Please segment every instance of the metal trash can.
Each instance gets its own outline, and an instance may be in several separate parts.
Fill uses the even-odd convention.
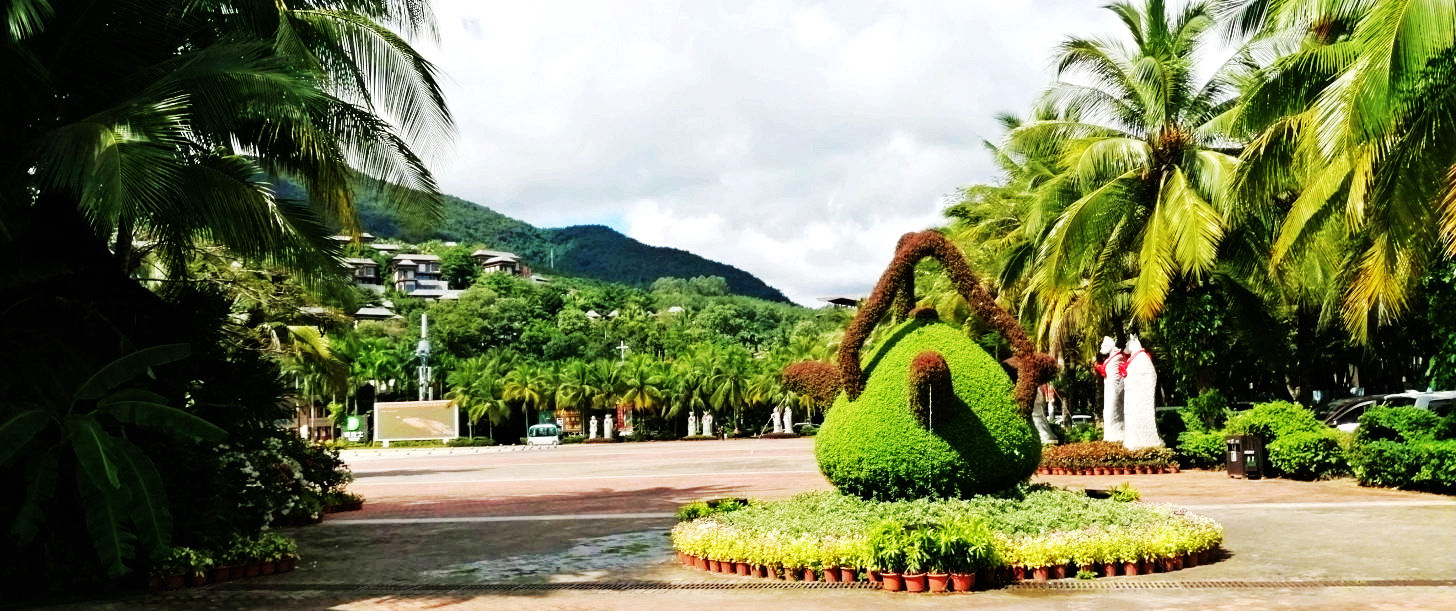
[[[1256,435],[1245,435],[1236,437],[1231,437],[1226,440],[1227,450],[1226,467],[1230,477],[1248,479],[1261,479],[1265,472],[1267,459],[1262,438]]]

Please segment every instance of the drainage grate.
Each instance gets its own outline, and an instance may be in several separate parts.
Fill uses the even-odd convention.
[[[596,591],[695,590],[755,590],[878,589],[878,584],[860,583],[793,582],[783,581],[756,580],[751,582],[695,583],[648,581],[538,583],[423,584],[263,583],[234,583],[206,588],[221,591],[338,592],[387,592],[395,594],[469,592],[523,592],[581,590]],[[1456,587],[1456,579],[1387,579],[1356,580],[1324,579],[1320,580],[1190,580],[1168,581],[1073,580],[1041,582],[1029,581],[1006,585],[1003,589],[1014,591],[1079,591],[1269,589],[1309,589],[1343,587]]]

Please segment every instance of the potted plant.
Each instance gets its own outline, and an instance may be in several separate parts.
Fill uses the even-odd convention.
[[[188,549],[188,580],[190,585],[195,587],[205,585],[208,581],[208,575],[214,564],[213,558],[208,554],[199,550],[192,550]]]
[[[151,589],[177,589],[185,586],[185,574],[190,570],[191,562],[191,550],[184,547],[173,547],[154,564],[148,576],[148,584]]]
[[[933,545],[932,528],[926,524],[907,525],[901,542],[903,549],[904,567],[902,573],[906,592],[924,592],[927,588],[927,573]]]
[[[887,591],[901,591],[904,585],[899,570],[905,566],[904,549],[902,542],[905,526],[897,520],[887,519],[877,525],[869,538],[869,557],[872,570],[876,572],[883,589]]]

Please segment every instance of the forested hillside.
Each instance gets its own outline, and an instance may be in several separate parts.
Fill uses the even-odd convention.
[[[789,301],[781,292],[743,270],[678,249],[646,245],[605,226],[591,225],[542,229],[498,213],[486,207],[455,197],[446,196],[443,221],[432,225],[403,217],[367,187],[358,190],[359,215],[365,231],[382,236],[396,236],[413,243],[434,239],[462,242],[481,242],[494,249],[516,252],[534,269],[582,276],[644,288],[663,277],[719,276],[725,279],[732,293],[783,302]]]

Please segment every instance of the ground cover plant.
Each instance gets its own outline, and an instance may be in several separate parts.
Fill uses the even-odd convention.
[[[1074,492],[1043,487],[1029,487],[1013,494],[960,499],[876,502],[834,492],[805,493],[783,501],[751,502],[737,510],[719,512],[677,524],[670,534],[676,550],[708,560],[749,563],[791,571],[851,567],[889,571],[934,572],[1015,566],[1031,568],[1059,565],[1097,565],[1152,560],[1213,549],[1222,542],[1222,528],[1210,520],[1169,506],[1094,499]]]

